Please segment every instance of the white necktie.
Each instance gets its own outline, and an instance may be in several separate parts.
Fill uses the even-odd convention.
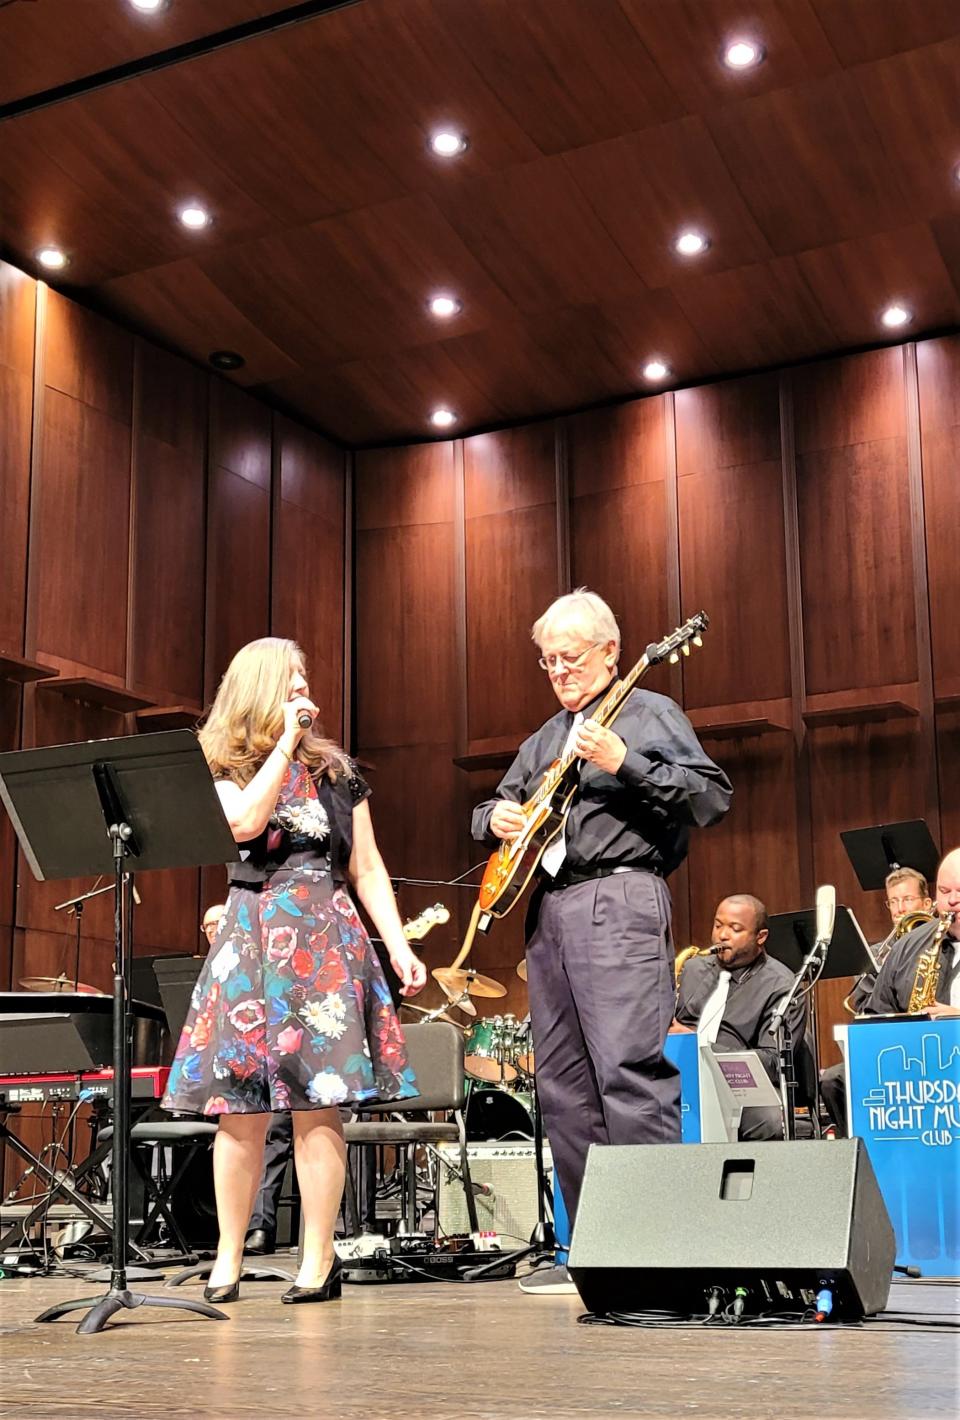
[[[711,1044],[715,1043],[724,1012],[731,981],[731,972],[720,968],[716,985],[704,1005],[697,1027],[697,1040]]]
[[[542,870],[551,876],[555,876],[562,864],[566,856],[565,828],[548,846],[542,856],[540,865]],[[576,712],[561,754],[561,758],[565,758],[574,748],[577,736],[577,732],[584,719],[583,712]]]

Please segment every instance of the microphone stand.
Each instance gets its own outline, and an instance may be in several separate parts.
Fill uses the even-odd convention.
[[[76,931],[74,955],[74,989],[79,990],[82,918],[84,903],[88,900],[99,895],[114,891],[114,884],[110,883],[102,887],[95,887],[91,890],[74,898],[56,905],[52,911],[72,910],[75,916]]]
[[[795,1096],[797,1085],[793,1062],[793,1043],[791,1033],[787,1031],[785,1018],[790,1007],[798,994],[808,971],[812,966],[819,966],[810,985],[814,985],[822,970],[833,930],[827,937],[818,936],[804,958],[787,992],[778,1004],[772,1019],[772,1031],[775,1037],[779,1067],[781,1099],[784,1121],[784,1140],[796,1139]]]

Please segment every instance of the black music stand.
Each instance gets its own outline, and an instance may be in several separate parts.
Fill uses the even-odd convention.
[[[835,913],[833,934],[820,979],[855,976],[875,968],[867,943],[853,913],[848,907],[837,905]],[[792,972],[797,972],[816,940],[816,911],[812,909],[772,915],[769,919],[769,934],[765,947],[768,955],[780,961]]]
[[[909,867],[923,874],[929,883],[934,882],[939,859],[938,849],[925,822],[921,819],[843,831],[840,837],[861,886],[865,891],[883,890],[888,873],[900,867]]]
[[[206,1303],[130,1292],[127,1282],[130,1107],[129,1043],[132,1032],[130,980],[133,936],[133,865],[139,871],[221,864],[231,860],[237,851],[200,747],[191,731],[180,730],[0,754],[0,796],[12,821],[26,859],[38,880],[114,873],[113,1105],[112,1174],[113,1206],[111,1285],[106,1295],[58,1304],[38,1316],[37,1322],[50,1321],[75,1310],[90,1308],[77,1330],[84,1334],[100,1331],[115,1312],[140,1306],[178,1308],[219,1320],[227,1315]]]

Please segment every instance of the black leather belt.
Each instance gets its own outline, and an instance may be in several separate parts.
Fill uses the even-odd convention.
[[[545,891],[554,891],[600,879],[629,872],[644,872],[656,876],[662,876],[660,870],[651,866],[629,865],[615,865],[579,870],[561,868],[557,875],[553,877],[543,874],[542,884]]]

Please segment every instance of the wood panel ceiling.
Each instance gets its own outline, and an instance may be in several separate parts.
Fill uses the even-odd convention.
[[[72,257],[60,285],[200,361],[226,347],[246,358],[236,379],[350,444],[429,436],[428,411],[449,404],[465,430],[644,391],[643,364],[657,354],[683,383],[887,338],[878,316],[891,299],[911,309],[910,335],[960,324],[960,7],[955,0],[363,0],[150,70],[148,56],[230,26],[308,10],[279,0],[170,0],[158,16],[140,16],[126,0],[9,0],[0,7],[0,104],[27,106],[0,122],[0,245],[31,271],[36,248],[53,241]],[[29,95],[131,63],[132,76],[30,110]],[[756,69],[734,74],[720,62],[725,41],[744,34],[762,41],[767,56]],[[435,158],[426,138],[440,124],[467,132],[469,149],[455,161]],[[205,232],[185,232],[174,214],[188,198],[208,204],[215,220]],[[710,235],[707,253],[685,260],[672,249],[678,231],[691,226]],[[464,308],[451,322],[435,321],[425,303],[436,290],[455,292]]]

